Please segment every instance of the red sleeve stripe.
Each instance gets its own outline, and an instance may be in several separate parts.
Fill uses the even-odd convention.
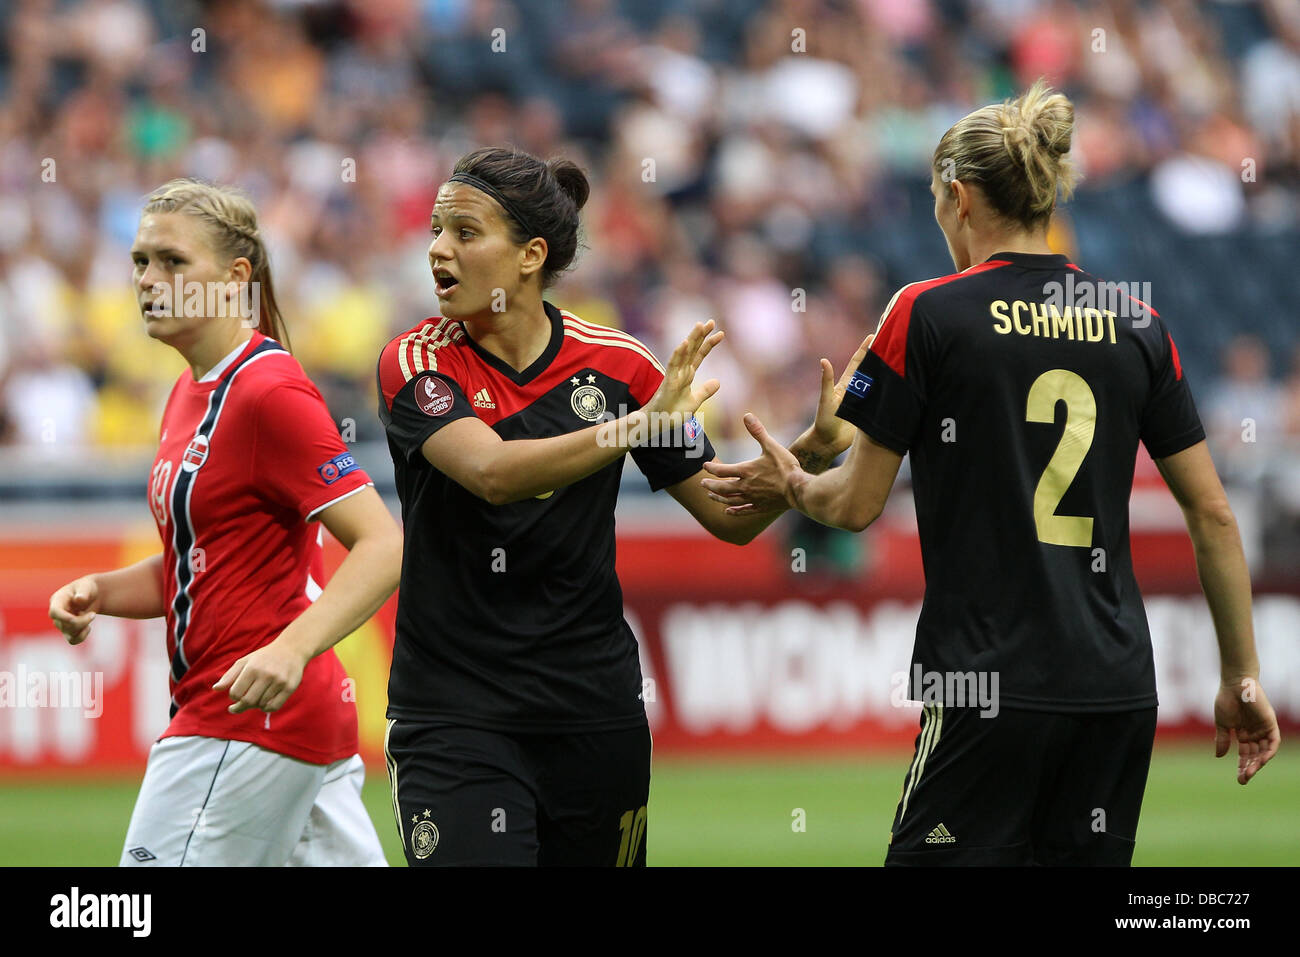
[[[1160,319],[1159,314],[1153,307],[1131,295],[1127,296],[1138,305],[1137,315],[1141,315],[1145,312]]]
[[[1172,338],[1172,334],[1167,333],[1171,350],[1171,355],[1176,375],[1176,380],[1181,380],[1183,374],[1179,354],[1176,346]]]
[[[1128,297],[1140,307],[1139,316],[1144,311],[1148,311],[1152,315],[1159,318],[1159,314],[1153,307],[1130,295]],[[1074,263],[1066,263],[1067,267],[1087,276],[1086,272]]]
[[[584,343],[617,347],[631,350],[646,360],[662,375],[664,371],[663,367],[647,347],[633,337],[618,330],[592,324],[578,319],[571,314],[562,311],[565,335]]]
[[[910,284],[901,288],[892,299],[881,320],[871,348],[883,361],[901,377],[905,376],[906,360],[906,345],[912,308],[919,295],[928,290],[968,276],[1010,264],[1010,261],[990,260],[958,273]]]

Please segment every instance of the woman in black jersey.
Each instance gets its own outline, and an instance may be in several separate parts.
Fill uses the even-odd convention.
[[[1091,276],[1050,249],[1046,235],[1059,191],[1068,196],[1074,180],[1068,159],[1074,107],[1040,82],[1016,100],[970,113],[943,136],[933,156],[935,215],[958,273],[902,287],[885,311],[870,350],[850,379],[838,415],[859,428],[845,464],[814,478],[772,440],[752,415],[745,422],[762,447],[762,457],[737,466],[709,465],[704,487],[734,515],[766,515],[793,507],[828,525],[861,531],[879,516],[904,455],[909,453],[927,586],[910,670],[910,697],[924,708],[913,761],[895,815],[887,864],[1130,864],[1156,723],[1155,679],[1149,632],[1130,560],[1127,515],[1137,444],[1144,443],[1183,510],[1218,637],[1223,681],[1214,704],[1217,756],[1237,737],[1239,782],[1245,785],[1276,752],[1280,739],[1276,719],[1261,686],[1251,623],[1250,582],[1235,522],[1208,451],[1172,336],[1155,310]]]
[[[635,638],[623,618],[621,592],[614,570],[614,510],[624,456],[630,452],[654,490],[666,489],[708,532],[735,545],[750,541],[774,516],[730,516],[710,500],[699,482],[713,451],[692,415],[718,384],[693,385],[695,371],[721,337],[711,322],[697,325],[663,368],[643,344],[621,331],[589,323],[544,301],[541,294],[575,258],[580,211],[589,193],[587,178],[574,163],[488,147],[463,156],[439,191],[432,214],[429,258],[442,313],[393,338],[379,360],[380,411],[393,457],[406,537],[390,686],[386,751],[399,833],[410,864],[521,864],[644,865],[650,744]],[[817,422],[791,447],[810,470],[818,471],[848,446],[854,429],[832,415],[845,382],[835,383],[826,360]]]

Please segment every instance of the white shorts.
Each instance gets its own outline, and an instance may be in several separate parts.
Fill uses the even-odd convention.
[[[245,742],[197,736],[164,737],[151,747],[146,772],[126,835],[120,866],[387,866],[375,828],[360,798],[365,770],[359,754],[326,766],[311,764]]]

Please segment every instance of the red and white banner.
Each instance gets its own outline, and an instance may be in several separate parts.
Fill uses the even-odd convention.
[[[866,565],[850,577],[833,578],[801,570],[805,562],[776,533],[742,549],[694,534],[624,533],[619,540],[619,567],[628,617],[641,643],[647,702],[658,754],[704,749],[798,750],[910,745],[920,712],[901,695],[920,604],[922,581],[914,532],[888,524],[869,532]],[[79,574],[128,565],[156,548],[153,526],[143,523],[52,535],[49,528],[7,529],[0,539],[0,768],[6,772],[140,770],[154,738],[168,722],[167,662],[162,622],[97,618],[86,644],[69,647],[46,617],[51,591]],[[1215,633],[1197,582],[1185,533],[1134,534],[1134,562],[1144,589],[1156,658],[1163,733],[1207,732],[1218,679]],[[1300,723],[1300,591],[1299,582],[1271,587],[1255,597],[1255,624],[1265,687],[1288,725]],[[355,684],[364,753],[377,761],[382,744],[394,601],[337,647]],[[330,541],[327,564],[336,567],[343,550]]]

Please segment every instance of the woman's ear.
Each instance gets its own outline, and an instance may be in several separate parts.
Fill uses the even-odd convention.
[[[241,256],[233,259],[227,270],[227,281],[244,283],[249,281],[252,273],[252,268],[250,260]]]
[[[549,252],[548,246],[545,239],[541,237],[533,237],[521,249],[520,269],[522,274],[527,277],[540,272],[544,266]]]
[[[250,261],[245,257],[236,257],[227,269],[227,284],[234,283],[239,285],[236,290],[230,290],[229,285],[226,292],[227,306],[230,314],[242,314],[243,307],[250,299],[257,303],[258,297],[254,291],[246,285],[251,277],[252,269]]]
[[[951,182],[956,206],[956,216],[958,223],[969,217],[971,210],[971,194],[966,184],[960,180],[955,179]]]

